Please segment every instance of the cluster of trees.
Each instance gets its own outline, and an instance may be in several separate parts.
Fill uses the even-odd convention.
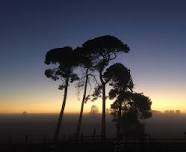
[[[116,37],[107,35],[91,39],[87,41],[80,46],[74,49],[70,47],[57,48],[49,50],[46,55],[45,60],[46,65],[53,65],[50,69],[45,70],[45,75],[55,81],[59,80],[62,82],[58,89],[64,90],[64,93],[62,105],[58,120],[57,127],[55,131],[54,138],[55,142],[58,138],[61,124],[63,117],[67,96],[69,84],[77,81],[81,82],[79,87],[83,87],[83,92],[82,97],[81,106],[76,133],[77,138],[79,136],[81,129],[82,120],[84,105],[88,100],[95,100],[99,97],[103,98],[102,99],[102,108],[101,131],[101,136],[104,140],[106,136],[106,103],[107,97],[114,101],[111,106],[112,112],[117,123],[118,136],[120,133],[120,128],[123,123],[123,118],[133,120],[137,120],[141,118],[147,118],[151,116],[151,100],[147,97],[142,94],[133,92],[133,81],[129,70],[122,63],[117,63],[110,65],[111,61],[115,59],[119,54],[124,53],[128,53],[129,49],[128,45],[124,43]],[[95,87],[93,93],[87,93],[88,82],[89,82],[92,76],[95,79],[97,83],[93,83]],[[77,68],[83,69],[83,75],[77,72]],[[106,89],[110,89],[108,91],[108,96],[106,93]]]

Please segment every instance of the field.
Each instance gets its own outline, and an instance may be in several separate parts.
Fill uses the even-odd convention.
[[[146,151],[150,152],[159,151],[186,151],[185,147],[186,143],[186,139],[184,133],[186,129],[186,115],[175,115],[177,114],[170,115],[158,113],[155,113],[151,119],[143,121],[145,125],[145,129],[148,136],[143,139],[139,140],[131,139],[124,139],[118,142],[115,138],[116,131],[114,122],[112,120],[112,116],[108,115],[107,118],[107,140],[103,141],[99,138],[100,132],[100,114],[94,115],[85,114],[83,121],[82,132],[80,140],[75,140],[73,136],[75,132],[77,120],[77,115],[73,114],[69,114],[65,115],[60,137],[60,141],[57,145],[52,143],[52,136],[55,129],[56,122],[57,118],[57,114],[35,114],[19,115],[21,114],[13,115],[0,115],[0,145],[1,143],[0,150],[2,152],[12,152],[16,151],[21,152],[30,152],[41,152],[64,151],[64,149],[68,149],[68,151],[80,150],[81,151],[100,151],[101,149],[105,151],[117,151],[121,150],[130,151]]]

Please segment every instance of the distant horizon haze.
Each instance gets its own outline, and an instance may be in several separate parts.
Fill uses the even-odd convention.
[[[26,111],[9,112],[5,111],[6,112],[0,112],[0,115],[4,115],[8,114],[13,115],[15,114],[18,115],[16,114],[20,115],[35,114],[51,114],[58,115],[60,111],[28,111],[24,110]],[[179,109],[168,109],[162,110],[152,109],[151,112],[152,110],[152,114],[158,113],[165,114],[184,114],[182,115],[186,114],[186,111],[183,111]],[[79,115],[80,112],[78,110],[76,111],[66,111],[65,114],[68,114]],[[92,114],[90,113],[92,112],[89,110],[84,111],[85,116],[87,114]],[[101,115],[102,111],[100,110],[96,113],[94,114],[98,114]],[[108,114],[112,115],[111,114],[109,111],[109,113],[105,112]],[[180,112],[177,112],[178,111]]]

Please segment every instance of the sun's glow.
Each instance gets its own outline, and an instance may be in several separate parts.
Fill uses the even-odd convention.
[[[47,90],[46,93],[33,92],[30,94],[26,94],[27,90],[24,91],[26,92],[20,92],[24,94],[12,94],[1,96],[0,101],[0,113],[21,113],[25,111],[29,113],[59,113],[61,108],[63,95],[61,91],[57,91],[54,89],[50,90]],[[168,110],[181,110],[181,112],[186,112],[186,96],[183,91],[176,91],[166,88],[159,88],[151,87],[153,88],[142,86],[144,85],[138,85],[138,88],[142,88],[144,94],[150,97],[152,101],[152,109],[155,110],[163,111]],[[78,113],[80,112],[81,102],[74,90],[70,90],[68,95],[65,109],[65,113]],[[102,112],[102,105],[101,98],[94,102],[90,101],[88,101],[84,106],[84,113],[89,113],[92,105],[96,105],[97,106],[100,113]],[[111,101],[107,99],[107,103],[106,108],[110,108],[112,101]],[[135,90],[138,92],[143,92],[140,90]]]

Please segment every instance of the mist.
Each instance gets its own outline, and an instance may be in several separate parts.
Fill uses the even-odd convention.
[[[28,140],[36,142],[40,142],[44,140],[51,140],[56,126],[58,114],[5,114],[0,116],[0,142],[3,143],[13,142],[15,143],[24,142],[25,138],[28,138]],[[181,138],[185,137],[184,133],[186,130],[186,114],[166,113],[154,112],[152,118],[141,121],[145,126],[145,130],[146,134],[152,138]],[[96,136],[100,136],[101,121],[101,114],[84,114],[83,120],[81,136],[92,136],[93,132]],[[61,129],[60,138],[67,139],[73,136],[75,132],[77,124],[78,118],[78,114],[65,114],[64,119],[62,123],[63,124]],[[116,137],[116,130],[115,123],[111,114],[107,114],[107,134],[108,138]]]

